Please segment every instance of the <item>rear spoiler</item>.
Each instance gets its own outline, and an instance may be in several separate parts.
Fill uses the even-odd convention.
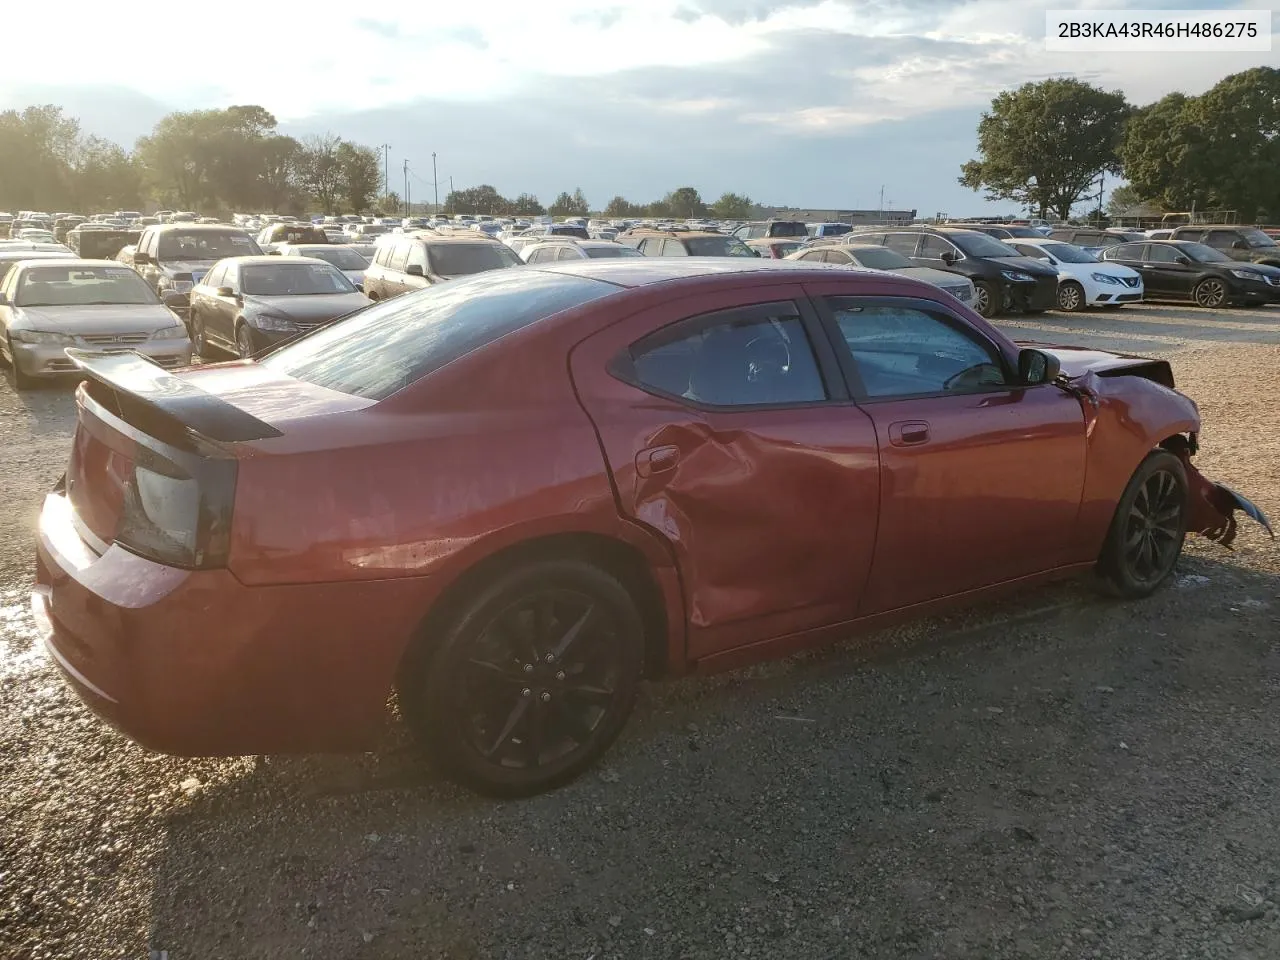
[[[173,374],[149,359],[135,352],[105,354],[68,347],[64,354],[89,378],[109,389],[120,399],[139,404],[173,424],[213,441],[230,443],[265,439],[282,436],[281,432],[243,410]]]

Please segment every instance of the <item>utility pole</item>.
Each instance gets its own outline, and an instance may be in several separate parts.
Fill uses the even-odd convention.
[[[378,147],[384,152],[384,188],[383,199],[385,208],[385,202],[390,192],[389,187],[389,152],[391,145],[387,142]]]
[[[453,177],[451,176],[447,179],[449,179],[449,192],[450,198],[454,192],[453,181]]]
[[[409,171],[408,162],[407,158],[403,161],[404,179],[405,203],[405,216],[409,216],[408,198],[409,196]]]
[[[1098,226],[1101,227],[1102,217],[1102,202],[1105,183],[1105,171],[1100,172],[1099,194],[1098,192],[1096,221]]]
[[[434,199],[434,213],[439,214],[438,184],[438,177],[436,161],[436,152],[432,151],[433,177]]]

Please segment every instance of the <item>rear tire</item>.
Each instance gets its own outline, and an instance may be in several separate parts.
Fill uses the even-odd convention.
[[[1187,528],[1188,484],[1183,462],[1168,450],[1158,449],[1148,454],[1131,478],[1118,504],[1098,565],[1105,584],[1113,595],[1125,598],[1140,598],[1151,594],[1172,574],[1181,553]]]
[[[642,620],[627,589],[609,573],[581,559],[543,560],[508,571],[470,595],[436,635],[419,637],[403,663],[396,688],[405,721],[428,754],[454,779],[479,792],[500,798],[538,794],[570,781],[592,766],[614,741],[631,712],[643,670],[645,647]]]
[[[997,303],[997,295],[991,284],[985,281],[979,280],[974,282],[975,289],[974,304],[975,311],[985,318],[989,319],[999,314],[1000,309]]]

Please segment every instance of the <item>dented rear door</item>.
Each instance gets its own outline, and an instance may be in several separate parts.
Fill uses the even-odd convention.
[[[817,337],[816,319],[798,284],[786,284],[689,297],[639,313],[587,338],[571,354],[571,371],[581,402],[595,425],[613,479],[620,512],[666,539],[677,561],[685,590],[690,656],[695,659],[741,645],[853,619],[869,572],[876,537],[880,476],[874,424],[844,393],[829,345]],[[714,369],[696,365],[698,357],[716,359]],[[704,403],[707,396],[734,403]],[[771,401],[754,405],[737,402],[752,399]]]

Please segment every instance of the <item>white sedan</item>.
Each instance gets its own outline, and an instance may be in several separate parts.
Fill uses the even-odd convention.
[[[1041,260],[1056,268],[1059,274],[1058,289],[1058,309],[1067,312],[1076,312],[1091,306],[1116,307],[1142,300],[1144,295],[1142,276],[1130,268],[1112,262],[1102,261],[1084,249],[1065,241],[1046,239],[1041,240],[1017,238],[1004,241],[1025,256]]]

